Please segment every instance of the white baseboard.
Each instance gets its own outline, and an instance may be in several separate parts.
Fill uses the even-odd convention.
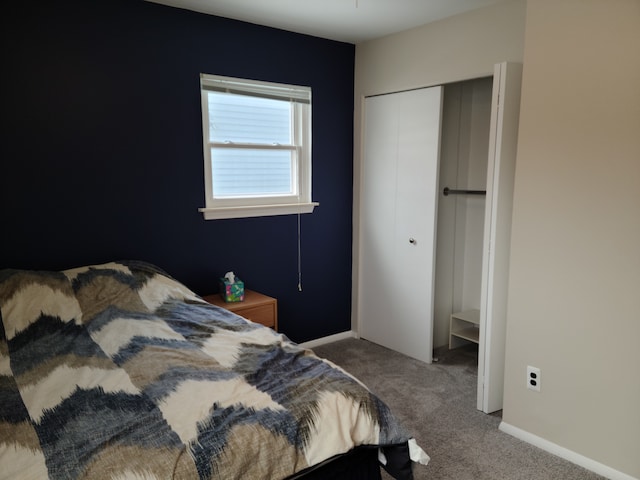
[[[330,343],[350,338],[358,338],[357,332],[353,331],[344,332],[313,340],[299,344],[302,348],[312,349],[319,346]]]
[[[501,421],[498,429],[512,436],[535,446],[550,453],[598,474],[612,480],[640,480],[636,478],[626,474],[574,452],[519,428]]]

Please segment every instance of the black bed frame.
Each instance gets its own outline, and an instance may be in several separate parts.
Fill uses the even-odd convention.
[[[291,477],[288,480],[381,480],[380,465],[378,459],[378,449],[370,447],[360,447],[346,454],[335,457],[325,462],[318,466],[310,468]]]

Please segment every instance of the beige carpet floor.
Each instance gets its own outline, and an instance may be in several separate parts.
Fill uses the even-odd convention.
[[[390,406],[395,415],[416,439],[418,443],[432,458],[428,466],[415,465],[414,472],[415,480],[521,480],[602,480],[602,477],[497,430],[501,419],[499,414],[488,415],[476,410],[477,349],[473,346],[453,350],[443,349],[437,352],[440,361],[429,365],[364,340],[348,339],[314,348],[315,353],[334,362],[357,377]]]

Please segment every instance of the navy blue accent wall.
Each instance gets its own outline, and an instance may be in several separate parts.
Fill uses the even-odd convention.
[[[0,268],[60,269],[121,259],[140,259],[156,264],[201,295],[217,291],[217,278],[232,269],[251,288],[278,297],[280,330],[298,342],[350,330],[351,296],[352,186],[354,45],[336,42],[135,0],[45,1],[35,0],[3,9],[2,20],[0,162]],[[313,199],[321,203],[314,213],[301,216],[303,291],[298,293],[297,215],[205,221],[197,209],[204,206],[203,163],[199,79],[200,72],[311,86],[313,97]]]

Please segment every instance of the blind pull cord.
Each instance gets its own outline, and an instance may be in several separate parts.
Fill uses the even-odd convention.
[[[299,212],[297,215],[297,238],[298,272],[298,291],[301,292],[302,290],[302,283],[301,260],[301,215]]]

